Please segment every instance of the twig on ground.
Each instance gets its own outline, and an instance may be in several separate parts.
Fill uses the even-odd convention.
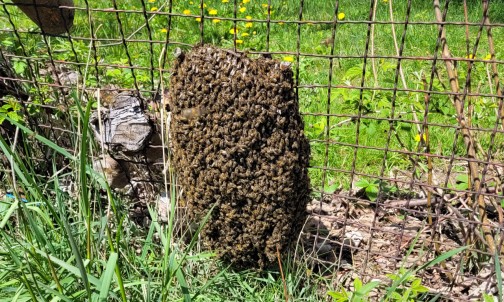
[[[429,206],[429,201],[426,197],[422,199],[418,199],[400,200],[396,200],[388,202],[385,202],[383,205],[386,207],[392,207],[399,208],[423,206]],[[435,205],[438,201],[435,197],[435,199],[431,201],[430,205]]]

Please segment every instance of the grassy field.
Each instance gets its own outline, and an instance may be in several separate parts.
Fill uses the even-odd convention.
[[[140,89],[146,98],[151,98],[160,81],[160,59],[165,50],[167,55],[165,69],[170,69],[175,47],[187,48],[201,42],[249,52],[254,56],[270,52],[273,58],[291,63],[297,80],[299,101],[312,154],[310,176],[315,192],[331,192],[340,187],[348,191],[357,180],[371,181],[398,171],[424,173],[425,164],[421,159],[418,167],[412,166],[412,157],[408,152],[425,152],[420,145],[420,133],[425,111],[425,93],[405,90],[420,90],[433,85],[428,114],[430,152],[440,156],[432,161],[442,171],[451,156],[466,157],[466,151],[461,136],[456,136],[457,119],[450,92],[448,76],[443,60],[436,63],[437,74],[430,78],[439,30],[437,25],[424,23],[436,20],[431,1],[413,0],[404,37],[407,1],[394,1],[391,14],[388,0],[378,0],[373,35],[368,38],[370,1],[339,1],[336,18],[334,3],[320,0],[272,0],[269,8],[267,0],[236,0],[206,0],[202,8],[199,1],[90,1],[91,15],[86,14],[86,1],[76,0],[76,18],[71,41],[63,37],[41,38],[32,22],[12,5],[5,6],[8,13],[0,14],[0,47],[6,52],[18,55],[12,61],[15,70],[23,77],[32,79],[25,56],[37,58],[30,61],[36,73],[51,58],[76,70],[79,63],[86,87],[95,88],[114,83],[125,89]],[[0,269],[0,297],[0,301],[77,301],[89,299],[103,301],[285,301],[284,285],[292,301],[331,301],[327,291],[343,292],[333,281],[336,276],[317,275],[308,264],[292,255],[283,259],[284,277],[276,270],[261,272],[236,272],[217,260],[213,254],[199,249],[196,238],[188,244],[174,236],[173,225],[163,226],[154,220],[147,229],[142,229],[130,220],[120,200],[89,169],[86,159],[94,152],[86,140],[88,114],[77,93],[73,93],[72,108],[59,116],[70,119],[75,133],[72,143],[76,147],[73,154],[49,141],[35,137],[41,143],[54,149],[68,160],[80,195],[72,196],[62,190],[65,176],[56,169],[49,180],[33,175],[34,162],[26,162],[19,156],[10,152],[11,146],[2,138],[0,146],[13,171],[4,174],[6,189],[20,188],[28,202],[22,202],[17,196],[0,201]],[[480,29],[478,25],[468,27],[469,46],[466,41],[466,28],[461,25],[446,25],[448,43],[453,57],[457,59],[461,86],[465,83],[470,58],[476,59],[471,74],[471,92],[477,94],[494,94],[487,36],[484,28],[474,57],[472,53]],[[491,130],[496,127],[498,99],[488,96],[471,96],[466,99],[466,110],[471,110],[471,126],[479,129],[473,133],[482,151],[492,150],[494,161],[502,161],[502,133],[492,136]],[[56,106],[55,90],[41,83],[41,91],[30,110],[35,117],[40,111],[36,104]],[[465,22],[462,1],[452,1],[446,18],[451,22]],[[497,60],[503,59],[504,27],[493,27]],[[481,24],[482,8],[478,1],[469,1],[468,22]],[[490,21],[504,23],[503,3],[495,0],[489,8]],[[9,118],[22,121],[19,104],[10,99]],[[396,73],[398,63],[394,35],[405,59],[400,62],[403,74]],[[108,198],[104,203],[96,202],[105,191]],[[106,216],[107,204],[111,207],[112,217]],[[114,7],[122,12],[116,14],[106,10]],[[333,301],[359,301],[355,297]],[[486,160],[486,152],[480,152],[479,159]],[[13,34],[11,21],[16,25],[17,35]],[[399,24],[383,24],[392,19]],[[502,75],[503,65],[498,63],[498,70]],[[163,80],[169,82],[168,72]]]

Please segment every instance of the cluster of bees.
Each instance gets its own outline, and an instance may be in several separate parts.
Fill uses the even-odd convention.
[[[292,71],[289,64],[266,58],[252,59],[245,55],[207,45],[199,45],[186,54],[179,52],[174,67],[168,99],[172,114],[171,129],[173,158],[178,175],[178,180],[183,189],[183,198],[187,205],[191,220],[198,222],[215,206],[208,221],[202,231],[202,239],[207,248],[214,250],[224,259],[239,267],[264,268],[277,260],[277,250],[284,251],[297,237],[306,217],[305,210],[309,197],[309,181],[307,168],[309,163],[309,144],[303,132],[303,124],[293,89]]]

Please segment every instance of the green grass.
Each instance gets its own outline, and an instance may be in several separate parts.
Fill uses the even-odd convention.
[[[343,172],[330,172],[324,181],[348,187],[353,164],[357,173],[380,176],[381,166],[405,169],[410,169],[410,159],[398,151],[416,151],[415,137],[418,133],[417,127],[409,122],[413,120],[412,107],[422,121],[425,94],[412,92],[408,93],[378,90],[363,90],[362,101],[359,89],[344,88],[332,89],[328,99],[328,88],[299,88],[301,112],[305,113],[306,134],[311,139],[330,140],[337,144],[328,146],[322,142],[312,142],[312,166],[339,169]],[[113,82],[125,88],[135,88],[135,84],[144,91],[153,90],[159,80],[158,61],[167,35],[161,30],[167,28],[169,15],[156,13],[167,13],[171,3],[159,1],[145,3],[149,27],[145,25],[145,16],[141,13],[114,13],[94,10],[91,15],[96,38],[112,40],[95,42],[97,53],[89,52],[89,42],[78,37],[90,37],[87,12],[78,10],[73,33],[73,49],[66,38],[49,38],[53,56],[57,60],[85,63],[91,59],[86,81],[87,86],[94,87]],[[265,22],[252,22],[252,27],[246,27],[247,20],[235,22],[226,19],[214,24],[212,18],[234,18],[233,0],[226,3],[215,0],[205,2],[204,15],[204,42],[232,49],[234,36],[230,31],[236,25],[238,30],[237,37],[243,43],[236,46],[243,51],[296,52],[298,24],[294,22],[299,20],[300,2],[295,0],[272,1],[272,20],[282,20],[286,23],[271,23],[269,34],[269,49],[266,48],[267,27]],[[300,54],[330,55],[332,44],[323,42],[332,37],[332,24],[316,24],[316,21],[331,21],[334,9],[330,1],[305,1],[302,19],[308,22],[300,26]],[[199,1],[172,1],[172,12],[184,15],[171,17],[170,44],[167,49],[169,69],[172,51],[182,43],[192,45],[200,42],[200,25],[195,16],[200,14]],[[333,53],[340,56],[364,56],[368,25],[362,23],[341,23],[336,26]],[[438,31],[437,26],[428,24],[409,24],[406,35],[403,55],[410,57],[433,57]],[[281,54],[272,55],[279,60],[294,58],[293,67],[299,66],[299,86],[319,85],[327,86],[329,79],[329,59]],[[359,87],[362,79],[363,58],[340,58],[333,61],[331,84],[340,87],[350,86]],[[397,59],[377,58],[376,63],[376,80],[373,75],[371,59],[367,59],[365,87],[393,88]],[[451,128],[430,127],[430,141],[433,153],[445,156],[465,156],[465,150],[460,140],[455,151],[452,146],[455,130]],[[401,63],[408,89],[422,90],[421,74],[430,82],[431,60],[404,59]],[[456,126],[455,112],[448,95],[432,95],[428,122]],[[494,127],[496,101],[485,96],[471,99],[476,104],[473,119],[473,126],[490,129]],[[395,56],[391,25],[377,24],[374,30],[374,53],[378,56]],[[369,14],[369,1],[339,1],[339,11],[345,14],[343,21],[366,21]],[[466,58],[465,27],[458,25],[447,25],[447,34],[453,57]],[[490,64],[478,61],[472,73],[472,93],[491,93],[486,70]],[[435,17],[430,3],[425,1],[413,1],[409,22],[432,22]],[[238,18],[267,19],[266,1],[255,0],[243,5],[247,10],[236,12]],[[46,44],[29,33],[21,33],[21,39],[28,53],[42,58],[47,57]],[[16,9],[9,5],[8,9],[21,30],[30,30],[34,25]],[[390,147],[386,157],[383,151],[359,149],[354,158],[353,147],[343,147],[337,143],[356,145],[357,125],[360,131],[358,144],[367,147]],[[390,21],[388,2],[378,1],[376,21]],[[462,5],[451,4],[447,21],[464,21]],[[405,121],[394,124],[391,140],[387,143],[387,134],[392,129],[388,122],[374,120],[391,118],[392,101],[395,97],[395,117]],[[394,5],[394,21],[405,21],[406,1],[396,1]],[[2,44],[9,51],[19,51],[17,39],[9,34],[3,34]],[[470,1],[469,22],[480,22],[481,6]],[[482,34],[476,58],[483,59],[488,53],[487,36]],[[142,11],[141,1],[118,3],[118,9]],[[314,186],[322,187],[322,169],[311,169],[311,176]],[[438,61],[436,66],[445,87],[449,87],[443,61]],[[485,150],[489,147],[490,133],[475,133]],[[491,6],[490,17],[495,23],[503,17],[496,4]],[[91,4],[92,9],[114,8],[111,0]],[[359,105],[363,116],[361,123],[353,122],[337,124],[359,113]],[[141,42],[128,42],[123,47],[117,18],[122,21],[124,37]],[[471,52],[479,27],[470,26],[470,48]],[[397,41],[400,45],[404,24],[395,24]],[[449,92],[436,77],[433,90]],[[501,57],[502,39],[496,38],[497,58]],[[496,26],[493,31],[494,37],[502,36],[504,29]],[[468,63],[460,62],[459,73],[464,73]],[[330,118],[311,115],[317,113],[336,115]],[[93,67],[96,59],[100,62],[97,76]],[[135,69],[133,77],[129,68],[130,64],[144,69]],[[327,146],[329,152],[328,162],[324,161]],[[77,6],[85,7],[84,1],[76,1]],[[500,144],[504,140],[498,135],[495,143]],[[209,15],[211,9],[218,10],[216,15]],[[156,43],[146,43],[150,36]],[[399,78],[397,88],[404,88]],[[326,132],[328,124],[330,129],[328,137]],[[5,16],[0,21],[6,23]],[[106,67],[109,63],[116,67]]]
[[[29,203],[10,199],[0,200],[0,268],[0,297],[0,301],[23,301],[80,300],[100,300],[159,301],[284,301],[282,279],[277,271],[255,272],[235,272],[221,263],[211,254],[174,237],[173,226],[165,227],[154,221],[148,230],[139,229],[128,217],[127,211],[98,175],[93,174],[86,159],[93,153],[85,138],[74,135],[69,138],[78,151],[72,154],[41,136],[34,137],[42,144],[57,151],[48,167],[57,167],[63,158],[73,169],[63,174],[55,169],[49,181],[34,174],[34,162],[26,162],[19,154],[11,153],[11,146],[1,138],[2,152],[12,164],[16,181],[8,173],[5,187],[21,189]],[[369,14],[369,0],[339,1],[339,11],[346,15],[336,27],[334,42],[327,42],[332,36],[333,24],[319,24],[315,21],[332,21],[334,10],[332,1],[305,0],[302,25],[291,23],[299,20],[300,0],[273,0],[271,20],[283,20],[270,24],[268,49],[266,23],[245,20],[248,15],[255,20],[267,20],[265,1],[251,0],[244,12],[235,12],[240,21],[221,20],[218,24],[207,18],[234,18],[233,0],[226,3],[205,0],[203,41],[231,49],[235,46],[231,29],[237,27],[238,51],[272,52],[275,59],[290,60],[299,78],[299,101],[305,124],[305,133],[311,141],[312,155],[310,174],[313,188],[351,187],[351,171],[355,169],[354,179],[371,179],[388,175],[394,169],[412,171],[411,159],[401,151],[418,151],[417,128],[413,123],[413,107],[421,122],[424,112],[424,93],[383,90],[362,90],[348,87],[361,85],[368,25],[364,23],[343,23],[347,21],[366,21]],[[169,69],[175,47],[187,48],[201,41],[200,24],[195,18],[201,13],[198,0],[144,2],[149,26],[143,13],[114,13],[96,10],[92,12],[94,36],[102,40],[90,45],[91,30],[85,10],[77,10],[72,42],[65,38],[47,38],[53,59],[81,65],[87,87],[96,88],[112,83],[131,90],[138,86],[148,98],[159,82],[158,62],[163,50],[169,16],[165,14],[169,8],[181,16],[172,16],[165,68]],[[6,7],[19,32],[20,40],[10,32],[0,31],[0,45],[4,51],[24,57],[22,44],[36,72],[49,57],[45,41],[31,31],[35,25],[14,6]],[[285,258],[286,283],[290,296],[297,301],[322,301],[327,299],[326,291],[332,289],[331,279],[311,274],[308,278],[306,265]],[[431,58],[434,54],[438,30],[435,24],[411,24],[407,27],[403,56]],[[455,129],[431,126],[429,130],[431,153],[443,156],[466,156],[461,137],[455,143]],[[393,88],[397,59],[377,58],[375,79],[371,59],[367,60],[364,87]],[[403,59],[401,63],[408,89],[423,89],[422,74],[430,85],[431,60]],[[455,112],[450,97],[433,93],[428,118],[429,123],[456,126]],[[474,105],[473,127],[494,129],[496,100],[483,96],[470,98]],[[374,55],[396,56],[390,24],[376,24],[374,31]],[[86,133],[86,107],[79,107],[80,97],[76,95],[69,102],[70,110],[62,110],[59,116],[72,121],[72,130]],[[466,58],[465,27],[458,25],[447,25],[448,42],[453,57]],[[487,75],[488,62],[476,62],[472,74],[472,92],[492,94]],[[413,1],[409,22],[434,22],[434,13],[430,1]],[[497,134],[492,145],[490,132],[474,133],[483,150],[493,149],[495,162],[504,159],[499,147],[504,141],[502,134]],[[35,117],[42,112],[36,104],[57,105],[54,89],[41,84],[30,111]],[[434,78],[434,91],[449,92],[449,85],[444,63],[440,61],[436,66],[441,80]],[[452,1],[448,14],[448,21],[465,21],[461,1]],[[504,27],[493,27],[497,60],[502,58]],[[482,12],[478,1],[469,1],[469,22],[479,23]],[[490,17],[491,22],[504,22],[501,0],[491,4]],[[16,71],[27,78],[32,78],[25,58],[14,58],[13,63]],[[394,21],[404,21],[407,1],[394,1]],[[387,2],[379,0],[376,21],[390,21]],[[483,59],[489,53],[487,36],[483,32],[476,55],[476,59]],[[73,196],[60,189],[67,178],[76,182],[80,194]],[[117,9],[142,10],[142,1],[120,1]],[[113,1],[89,1],[93,9],[114,8]],[[296,56],[298,42],[300,54],[337,55],[331,71],[328,57]],[[470,51],[478,34],[478,26],[470,26]],[[122,44],[117,17],[122,21],[124,35],[133,41]],[[0,13],[0,28],[11,28],[8,16]],[[404,30],[404,24],[395,24],[395,30],[399,44]],[[393,99],[395,103],[394,117],[402,120],[391,124],[385,120],[391,117]],[[468,62],[458,62],[459,72],[463,78]],[[434,165],[442,167],[447,165],[446,159],[434,159]],[[111,218],[105,214],[109,202],[113,213]],[[77,0],[75,5],[85,8],[85,1]],[[40,82],[52,82],[47,76],[41,77]],[[210,9],[217,9],[217,15],[209,15]],[[359,123],[351,117],[363,115]],[[353,154],[357,138],[360,148]],[[27,135],[32,135],[28,129],[19,127]],[[404,88],[399,77],[398,88]],[[392,151],[375,150],[387,147]],[[154,43],[144,42],[152,37]],[[330,74],[332,89],[328,88]],[[136,67],[132,73],[129,65]]]

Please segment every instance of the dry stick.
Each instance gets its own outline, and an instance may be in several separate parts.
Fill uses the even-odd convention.
[[[428,116],[424,115],[424,128],[425,140],[420,130],[420,142],[424,141],[425,143],[426,151],[425,149],[426,154],[430,154],[430,140],[428,130],[428,125],[426,121],[427,117]],[[429,226],[433,227],[432,214],[432,194],[431,190],[427,190],[427,202],[428,220]],[[432,186],[433,178],[432,173],[433,169],[431,156],[427,156],[427,163],[428,173],[427,182],[429,186]],[[427,110],[430,99],[430,95],[426,92],[424,97],[425,101],[425,110]],[[425,76],[422,76],[423,87],[427,92],[428,86]],[[439,251],[436,245],[437,253]]]
[[[497,65],[495,61],[495,51],[494,42],[489,19],[488,14],[484,14],[484,23],[487,27],[487,37],[489,45],[489,49],[491,57],[490,59],[491,61],[493,77],[495,85],[495,89],[499,100],[499,104],[500,112],[498,112],[497,116],[500,116],[502,127],[504,130],[504,107],[502,103],[504,99],[503,98],[503,92],[500,83]],[[488,0],[482,0],[483,11],[488,11],[488,7],[489,5]],[[502,210],[499,206],[499,222],[502,226]],[[501,246],[502,242],[498,246],[499,255],[503,251]],[[490,83],[490,89],[492,89],[491,80]],[[487,65],[487,74],[489,74]]]
[[[423,127],[425,135],[420,131],[420,142],[425,142],[425,153],[430,155],[430,142],[427,119],[428,109],[429,108],[430,94],[426,93],[424,98],[425,102],[425,107],[424,122]],[[427,200],[428,222],[431,228],[433,227],[432,212],[432,191],[428,189],[427,194]],[[441,232],[437,232],[433,230],[434,233],[432,238],[434,243],[435,252],[439,255],[440,251]],[[433,169],[432,160],[431,156],[427,156],[428,174],[428,185],[432,185],[433,179],[432,173]],[[449,272],[445,262],[444,261],[440,263],[442,268],[446,270],[446,277],[451,281],[455,280],[453,274]],[[428,85],[426,79],[424,75],[422,75],[422,81],[424,90],[428,91]]]
[[[399,49],[397,41],[396,33],[395,29],[393,13],[393,7],[392,0],[390,0],[389,3],[389,11],[391,26],[393,40],[396,53],[396,56],[399,56]],[[413,105],[411,105],[411,111],[413,115],[414,120],[417,127],[418,132],[420,132],[421,131],[420,126],[416,112],[416,111]],[[402,67],[403,66],[399,66],[399,71],[401,78],[402,83],[404,88],[408,89],[404,74]]]
[[[489,64],[486,64],[486,70],[487,76],[490,92],[490,94],[494,94],[493,84],[492,81],[492,77],[490,73],[489,66]],[[495,108],[495,113],[497,117],[498,114],[498,108]],[[495,97],[492,96],[491,99],[494,104],[495,102]]]
[[[476,159],[476,154],[473,140],[463,111],[463,100],[459,92],[459,88],[458,77],[454,63],[451,56],[447,42],[446,31],[445,27],[441,27],[441,34],[442,56],[445,62],[447,72],[450,80],[451,91],[456,94],[454,96],[454,103],[457,114],[457,118],[467,151],[468,158],[472,159]],[[482,225],[482,229],[489,249],[493,254],[495,251],[495,242],[494,242],[485,212],[485,203],[482,195],[478,195],[478,200],[479,212]],[[473,182],[474,191],[478,192],[481,185],[479,177],[478,165],[473,161],[469,161],[468,165],[471,178]],[[442,14],[440,8],[439,0],[434,0],[434,9],[437,23],[442,23],[443,21]]]
[[[283,270],[280,255],[279,246],[277,243],[276,247],[277,253],[277,257],[280,271],[283,284],[284,290],[285,301],[288,302],[289,298],[287,290],[287,287],[285,279],[283,272]]]
[[[428,199],[430,198],[426,198],[424,199],[420,199],[400,200],[395,200],[384,204],[384,207],[391,208],[410,208],[417,207],[426,206],[430,207],[432,203],[437,203],[437,199],[434,199],[434,202],[430,202],[432,201]]]
[[[371,28],[370,44],[371,60],[373,73],[374,81],[374,87],[376,87],[379,85],[378,82],[378,78],[375,59],[374,56],[374,39],[375,41],[374,30],[375,26],[374,22],[376,18],[376,12],[378,4],[378,0],[374,0],[374,5]],[[376,89],[373,93],[373,99],[376,92]]]
[[[467,58],[474,59],[471,55],[472,53],[470,50],[470,43],[469,30],[468,19],[467,0],[464,0],[463,4],[464,10],[464,16],[466,24],[465,26],[466,44],[466,54]],[[468,127],[472,127],[472,119],[473,111],[472,98],[469,94],[467,97],[468,103],[468,111],[467,115],[468,119],[467,123]],[[469,77],[468,76],[466,88],[468,93],[470,94],[472,85],[471,84],[471,78]],[[468,188],[472,188],[472,179],[469,174],[468,177],[468,183],[467,181]],[[468,75],[471,68],[469,63],[467,67],[468,71]]]
[[[468,14],[467,4],[467,0],[464,0],[463,6],[464,10],[464,16],[466,24],[465,26],[466,44],[466,55],[468,55],[471,53],[470,50],[470,44],[469,33]]]
[[[471,55],[470,48],[469,26],[467,23],[469,22],[468,17],[467,0],[464,0],[463,4],[464,10],[464,16],[466,24],[465,26],[466,44],[467,50],[466,54],[468,58],[475,59],[470,56]],[[467,97],[468,103],[468,126],[471,127],[472,125],[473,106],[472,101],[472,96],[468,95]],[[467,89],[468,94],[472,93],[471,92],[471,80],[472,79],[468,78]],[[470,64],[468,64],[468,73],[470,68]],[[468,177],[469,181],[468,185],[470,186],[470,177],[469,179]]]
[[[503,96],[504,94],[500,85],[497,64],[495,61],[495,52],[494,41],[488,15],[484,16],[484,23],[487,27],[487,37],[489,45],[489,49],[491,57],[491,63],[494,82],[496,93],[501,102],[503,101]],[[500,118],[501,118],[502,127],[504,130],[504,106],[501,106]],[[483,9],[488,9],[488,0],[483,0]]]

